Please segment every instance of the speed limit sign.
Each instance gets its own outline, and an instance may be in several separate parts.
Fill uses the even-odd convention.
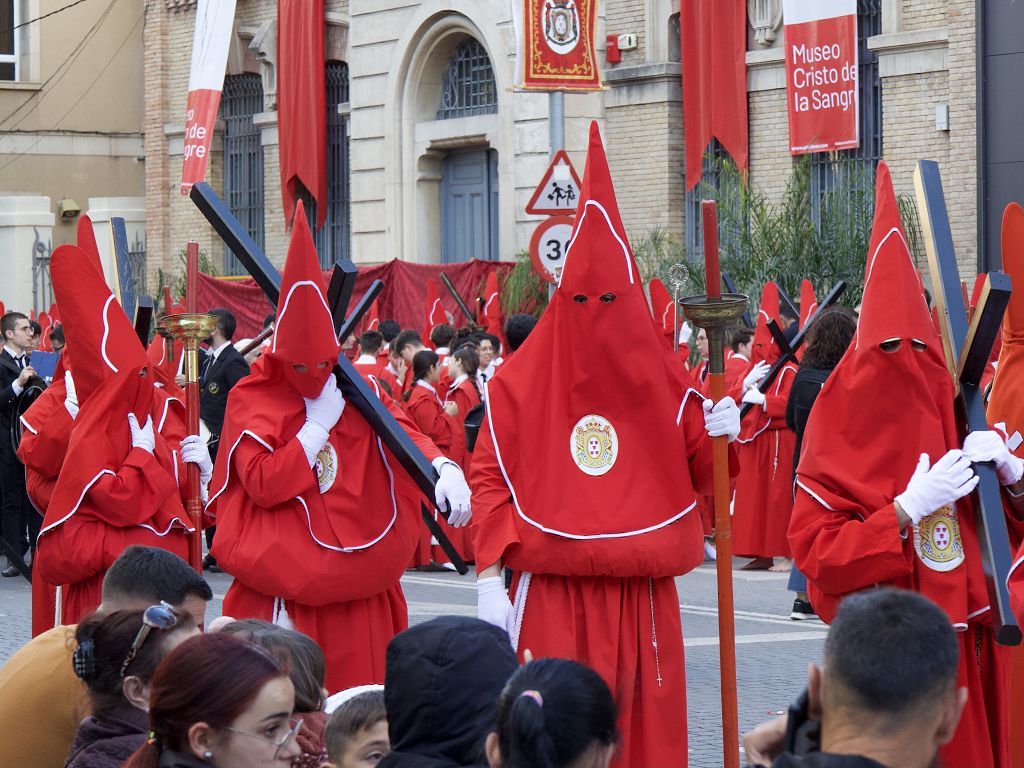
[[[574,226],[574,218],[569,216],[556,216],[547,219],[540,224],[532,237],[530,247],[530,256],[535,271],[547,281],[553,283],[557,282],[557,276],[564,264],[567,250]]]

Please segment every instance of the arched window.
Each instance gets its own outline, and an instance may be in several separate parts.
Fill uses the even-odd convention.
[[[257,74],[238,74],[225,77],[219,116],[224,120],[224,196],[229,208],[260,247],[264,247],[264,169],[260,130],[253,120],[254,116],[263,111],[263,97],[262,78]],[[244,270],[230,251],[225,247],[224,270],[228,275],[245,274]]]
[[[437,115],[438,120],[448,119],[485,114],[496,113],[498,108],[497,89],[491,62],[483,46],[476,39],[470,38],[459,45],[454,51],[450,59],[443,79],[441,99]]]

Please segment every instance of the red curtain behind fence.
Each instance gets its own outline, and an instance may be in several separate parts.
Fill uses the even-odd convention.
[[[487,277],[494,270],[502,282],[515,263],[473,260],[464,263],[440,265],[429,265],[393,260],[377,266],[360,267],[353,299],[354,304],[375,278],[383,281],[384,288],[377,300],[379,318],[397,320],[403,328],[421,329],[424,322],[427,280],[432,277],[440,283],[440,272],[444,272],[451,280],[471,311],[475,311],[475,299],[482,295]],[[252,338],[262,330],[264,317],[273,309],[263,293],[252,278],[221,278],[200,274],[197,301],[201,311],[223,306],[235,314],[237,321],[236,339]],[[467,321],[446,289],[442,294],[443,307],[451,314],[455,328],[466,325]],[[325,272],[325,282],[329,282],[329,274]]]

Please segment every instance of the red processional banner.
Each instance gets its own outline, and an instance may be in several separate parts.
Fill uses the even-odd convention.
[[[224,78],[236,4],[235,0],[198,0],[190,70],[189,89],[186,112],[181,194],[187,195],[194,184],[204,179],[214,125],[218,112]]]
[[[783,0],[790,146],[792,155],[849,149],[859,147],[859,116],[857,10],[856,0]]]
[[[533,91],[594,91],[602,88],[595,47],[596,0],[517,0],[514,13],[517,37],[517,89]]]

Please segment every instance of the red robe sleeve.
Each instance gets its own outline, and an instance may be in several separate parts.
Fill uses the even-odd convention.
[[[798,484],[788,535],[796,565],[816,591],[833,600],[836,606],[841,596],[881,583],[891,582],[911,575],[914,567],[904,548],[906,539],[901,534],[894,504],[890,504],[863,519],[854,512],[830,510]]]
[[[432,462],[437,458],[446,457],[441,448],[428,436],[419,430],[415,423],[411,420],[403,409],[393,400],[382,400],[392,415],[418,448],[424,453],[428,460]]]
[[[277,450],[271,451],[246,434],[239,442],[232,455],[234,469],[247,495],[260,507],[271,508],[287,502],[316,485],[316,476],[309,464],[302,446],[296,437]]]
[[[429,397],[418,397],[412,396],[407,403],[407,409],[416,428],[419,432],[428,437],[443,451],[451,451],[453,439],[451,418]]]
[[[174,478],[153,455],[141,448],[132,448],[116,474],[102,474],[88,489],[79,510],[80,514],[97,518],[110,525],[120,527],[136,526],[149,519],[168,497],[177,491],[177,484]]]
[[[479,431],[470,472],[470,482],[472,493],[473,516],[471,526],[474,543],[474,552],[479,571],[503,559],[508,548],[518,546],[520,542],[514,519],[515,514],[511,492],[504,479],[497,460],[489,419],[485,418]]]
[[[714,494],[713,460],[713,443],[704,426],[703,399],[691,396],[687,399],[682,416],[682,421],[685,443],[688,448],[688,459],[693,487],[695,494],[709,496]],[[729,450],[730,481],[738,477],[740,465],[735,443],[730,443]]]
[[[44,424],[35,433],[28,429],[24,430],[18,451],[18,456],[27,469],[33,471],[46,478],[54,478],[58,475],[67,452],[73,420],[62,403],[46,420]]]

